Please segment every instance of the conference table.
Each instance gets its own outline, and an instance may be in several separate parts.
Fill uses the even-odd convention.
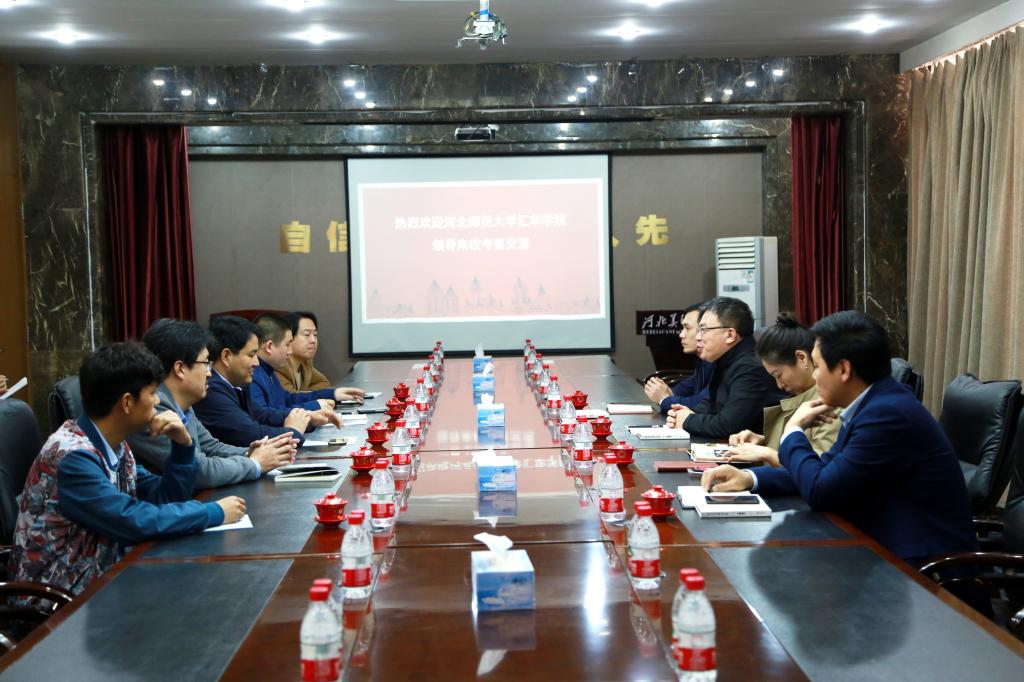
[[[437,404],[410,479],[399,484],[396,527],[374,536],[374,589],[370,600],[345,606],[343,680],[455,679],[671,680],[678,676],[671,658],[671,607],[680,567],[701,571],[717,618],[718,680],[1024,679],[1024,645],[924,578],[838,516],[811,511],[799,498],[770,498],[771,519],[703,519],[676,504],[674,516],[658,522],[663,576],[660,590],[642,596],[632,589],[625,568],[625,528],[601,524],[595,486],[603,464],[601,443],[592,472],[577,470],[524,378],[521,357],[495,358],[495,397],[506,406],[506,426],[500,438],[477,432],[470,359],[448,358]],[[331,491],[349,500],[348,509],[368,509],[369,476],[351,470],[349,455],[364,442],[366,425],[349,424],[340,429],[352,442],[339,448],[301,448],[299,459],[335,464],[344,475],[332,483],[275,484],[271,478],[199,494],[206,500],[237,493],[246,499],[253,528],[202,533],[141,544],[0,661],[3,679],[290,680],[299,679],[299,631],[313,579],[336,576],[344,527],[330,529],[315,522],[312,501]],[[536,575],[536,609],[527,611],[475,613],[471,606],[470,552],[485,548],[472,538],[481,531],[507,536],[530,556]],[[550,357],[564,391],[583,390],[595,409],[612,402],[644,403],[642,387],[604,355]],[[627,508],[655,483],[670,490],[698,482],[686,473],[658,473],[655,461],[686,457],[678,443],[637,441],[624,427],[663,421],[657,413],[613,417],[613,438],[633,442],[636,462],[623,470]],[[478,495],[472,454],[487,446],[517,460],[518,491],[496,502]],[[341,383],[384,393],[366,406],[382,406],[399,380],[413,386],[418,367],[409,360],[361,361]],[[335,435],[330,428],[310,436]]]

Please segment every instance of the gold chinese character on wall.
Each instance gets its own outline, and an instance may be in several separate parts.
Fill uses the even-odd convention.
[[[300,224],[296,219],[290,223],[281,225],[280,244],[280,249],[282,253],[302,253],[306,254],[310,253],[311,229],[309,224]]]
[[[666,219],[658,217],[657,215],[652,214],[645,216],[641,216],[636,223],[636,234],[640,236],[637,240],[637,244],[642,246],[649,243],[653,246],[661,246],[669,243],[669,227]]]
[[[326,232],[329,243],[329,249],[331,253],[347,252],[348,248],[348,231],[346,222],[338,222],[332,220]]]

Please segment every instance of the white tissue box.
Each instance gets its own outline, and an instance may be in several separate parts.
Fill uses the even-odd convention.
[[[495,455],[490,457],[483,458],[476,463],[478,484],[478,491],[517,491],[516,466],[514,458],[506,455]]]
[[[504,428],[505,424],[505,411],[504,404],[500,403],[492,403],[488,404],[477,404],[477,422],[478,430],[494,427],[499,427]]]
[[[471,562],[473,593],[473,598],[478,612],[493,611],[508,611],[535,608],[535,584],[534,569],[526,551],[521,549],[505,551],[503,559],[499,559],[496,553],[489,551],[475,551],[471,553]]]
[[[489,394],[493,395],[495,391],[495,382],[493,374],[487,375],[473,374],[473,385],[474,401],[479,403],[479,397],[483,394]]]
[[[486,365],[492,365],[491,369],[488,373],[493,375],[493,360],[492,356],[479,356],[473,358],[473,374],[483,374]]]

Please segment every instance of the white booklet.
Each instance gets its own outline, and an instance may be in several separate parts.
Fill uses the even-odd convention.
[[[652,405],[640,404],[608,403],[606,407],[609,414],[650,414],[653,410]]]
[[[229,524],[222,524],[217,526],[206,528],[203,532],[214,532],[230,530],[249,529],[253,528],[252,522],[248,514],[245,514],[239,521]]]
[[[703,491],[700,486],[679,486],[676,491],[682,507],[696,509],[701,518],[769,517],[772,513],[771,509],[759,495],[747,492],[737,493],[711,493]]]
[[[728,445],[713,443],[692,443],[689,448],[691,459],[696,462],[724,462],[728,457],[727,453],[730,448]]]
[[[651,427],[629,427],[629,432],[641,440],[669,440],[690,441],[690,435],[685,429],[674,429],[661,426],[653,426]]]
[[[275,483],[300,482],[310,482],[325,483],[334,481],[341,476],[340,470],[328,464],[320,463],[294,463],[283,466],[268,473],[268,477],[273,475]]]

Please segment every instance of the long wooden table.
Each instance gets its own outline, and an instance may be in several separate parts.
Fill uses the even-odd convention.
[[[663,588],[640,598],[624,572],[625,530],[600,524],[594,487],[603,463],[580,475],[524,382],[520,358],[496,360],[496,398],[506,406],[507,425],[498,444],[482,441],[476,433],[469,360],[449,359],[436,410],[413,475],[401,487],[397,528],[375,537],[374,597],[344,611],[345,679],[676,679],[670,656],[671,606],[679,567],[695,567],[704,574],[717,619],[719,679],[838,680],[889,679],[1024,680],[1024,646],[919,575],[840,518],[811,511],[799,498],[772,499],[772,519],[702,519],[685,510],[658,524],[662,545]],[[366,426],[348,426],[342,431],[358,442],[339,448],[303,448],[302,459],[330,461],[346,472],[337,483],[284,485],[266,479],[203,494],[206,498],[238,493],[247,499],[253,530],[196,534],[141,545],[0,661],[3,679],[298,680],[298,633],[312,579],[335,576],[344,529],[327,529],[314,522],[312,500],[333,489],[350,501],[349,509],[368,508],[369,476],[349,471],[346,456],[362,442]],[[529,554],[536,571],[537,605],[534,611],[475,615],[470,607],[469,552],[482,548],[471,536],[484,530],[507,535]],[[617,401],[644,402],[642,388],[602,355],[552,358],[564,389],[586,391],[594,407]],[[634,442],[636,463],[623,471],[628,506],[655,482],[669,489],[697,482],[686,475],[657,473],[654,461],[683,456],[675,444]],[[477,495],[471,453],[489,444],[518,461],[518,493],[497,500]],[[344,381],[386,393],[370,405],[383,405],[393,384],[413,377],[411,360],[360,362]],[[626,424],[661,422],[655,414],[615,418],[614,436],[629,440]]]

